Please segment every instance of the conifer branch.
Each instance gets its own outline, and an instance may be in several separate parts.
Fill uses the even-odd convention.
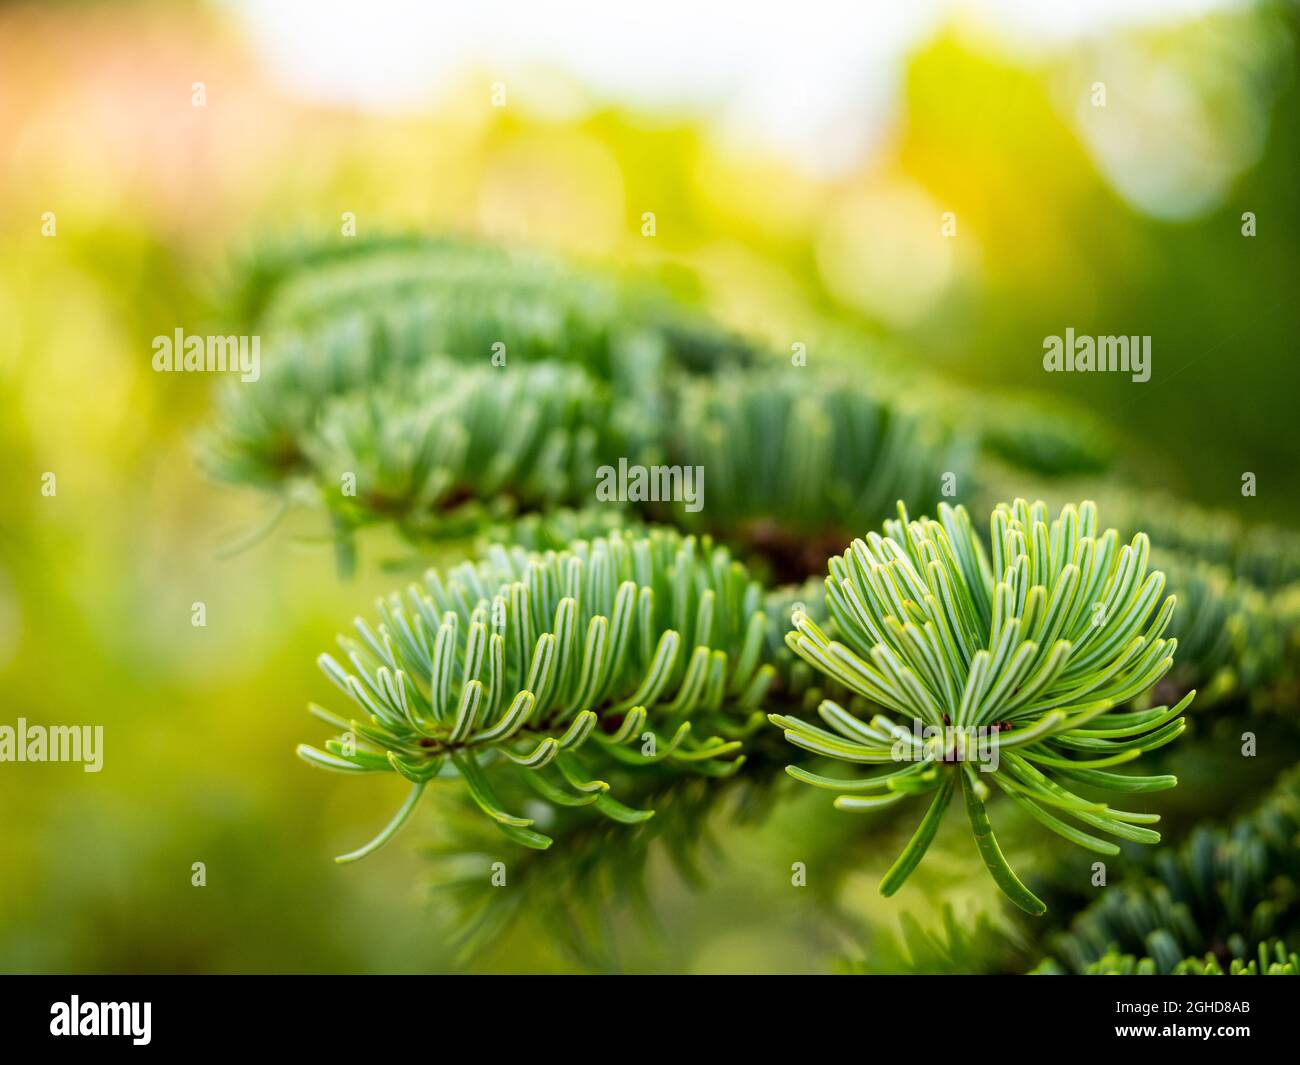
[[[1187,958],[1213,951],[1222,966],[1252,957],[1270,938],[1279,937],[1294,951],[1300,931],[1300,853],[1295,844],[1300,835],[1300,766],[1287,770],[1257,807],[1227,826],[1198,826],[1178,848],[1159,852],[1150,872],[1113,886],[1075,916],[1068,932],[1051,937],[1049,954],[1036,968],[1037,973],[1085,972],[1098,963],[1103,969],[1120,963],[1115,958],[1126,954],[1151,959],[1157,972],[1171,973]]]
[[[1253,957],[1228,956],[1226,971],[1223,960],[1213,953],[1185,958],[1175,963],[1168,971],[1170,975],[1210,976],[1215,975],[1300,975],[1300,956],[1280,939],[1272,939],[1259,944]],[[1083,975],[1156,975],[1161,973],[1160,963],[1152,957],[1139,957],[1112,951],[1085,967]],[[1060,971],[1049,966],[1038,969],[1039,975],[1062,975]]]
[[[766,650],[770,636],[760,588],[725,550],[688,536],[657,530],[643,537],[622,533],[542,554],[497,548],[478,564],[465,564],[379,602],[379,625],[357,619],[357,638],[339,638],[347,666],[327,654],[320,658],[321,669],[354,703],[351,719],[314,706],[313,713],[342,731],[321,750],[303,744],[298,753],[315,766],[347,772],[397,772],[412,782],[413,795],[439,776],[459,775],[477,804],[513,841],[543,849],[553,840],[532,828],[533,819],[504,810],[494,782],[503,775],[518,775],[548,803],[590,807],[613,820],[633,824],[652,816],[615,800],[607,782],[592,774],[604,766],[644,767],[667,760],[675,769],[723,777],[741,767],[740,740],[761,722],[760,706],[776,672]]]
[[[1175,786],[1173,775],[1134,776],[1120,767],[1177,739],[1190,701],[1293,707],[1300,648],[1300,537],[1105,480],[1085,494],[1058,480],[1044,485],[1044,498],[1101,498],[1119,530],[1102,531],[1091,502],[1050,514],[1041,502],[993,505],[987,540],[959,506],[910,522],[956,488],[969,501],[1008,483],[1022,494],[1027,470],[1055,478],[1108,471],[1117,439],[1074,410],[940,385],[918,389],[889,374],[819,359],[799,368],[644,285],[534,255],[456,241],[397,236],[363,242],[288,247],[251,261],[236,303],[247,329],[266,336],[262,380],[229,389],[201,451],[212,475],[310,504],[326,514],[346,566],[358,529],[389,524],[420,550],[455,539],[478,545],[471,561],[387,598],[321,666],[351,704],[341,712],[312,707],[339,735],[301,757],[341,773],[394,772],[410,782],[408,798],[376,838],[338,860],[358,860],[393,839],[428,792],[441,796],[443,867],[469,858],[482,834],[524,845],[511,869],[523,891],[492,892],[481,875],[440,877],[458,907],[462,946],[478,950],[520,914],[534,918],[596,964],[594,931],[610,896],[640,898],[650,846],[667,849],[687,876],[725,811],[762,812],[781,799],[779,764],[797,781],[837,793],[836,808],[871,812],[925,796],[919,827],[880,884],[891,895],[923,861],[945,816],[967,817],[989,875],[1027,913],[1045,908],[1011,868],[994,833],[995,791],[1060,837],[1099,854],[1158,840],[1154,816],[1083,797],[1098,792],[1137,796]],[[1291,799],[1217,847],[1248,870],[1235,878],[1199,851],[1089,908],[1039,972],[1287,972],[1295,969],[1291,888],[1297,873],[1275,846],[1292,825]],[[948,913],[943,935],[904,922],[912,969],[1006,969],[1015,953],[983,922],[966,935]],[[641,497],[594,505],[597,469],[619,462],[704,467],[705,507]],[[855,531],[876,526],[897,501],[901,518],[843,548]],[[878,770],[855,779],[822,764],[829,760]],[[801,583],[831,556],[825,587]]]
[[[1045,505],[1018,501],[991,514],[991,560],[963,509],[940,505],[939,520],[908,521],[906,512],[831,561],[825,602],[840,636],[835,640],[805,615],[797,615],[787,641],[793,652],[858,696],[902,718],[878,714],[864,720],[828,699],[817,709],[828,729],[783,714],[771,717],[792,744],[834,760],[892,769],[872,776],[842,780],[790,767],[792,777],[840,793],[834,804],[842,810],[873,811],[928,793],[931,809],[881,887],[882,894],[894,893],[924,856],[956,785],[961,788],[980,854],[1003,892],[1028,913],[1043,913],[1044,905],[1023,886],[1004,860],[983,805],[992,784],[1059,836],[1102,854],[1118,854],[1118,846],[1093,832],[1132,842],[1157,843],[1156,817],[1085,800],[1060,781],[1134,795],[1175,786],[1176,778],[1121,775],[1111,769],[1178,738],[1193,692],[1172,706],[1125,712],[1121,707],[1147,692],[1172,666],[1176,640],[1163,638],[1175,607],[1172,598],[1161,601],[1164,574],[1147,571],[1150,549],[1144,534],[1121,547],[1114,530],[1100,532],[1095,505],[1068,506],[1049,524]]]

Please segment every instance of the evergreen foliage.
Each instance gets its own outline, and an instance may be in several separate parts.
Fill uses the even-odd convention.
[[[1300,955],[1288,949],[1282,941],[1274,939],[1260,944],[1254,957],[1229,957],[1226,971],[1222,960],[1211,952],[1201,957],[1188,957],[1176,963],[1169,971],[1169,975],[1193,975],[1198,976],[1221,975],[1300,975]],[[1148,957],[1138,958],[1132,955],[1110,952],[1084,969],[1084,975],[1157,975],[1161,971],[1155,959]]]
[[[1141,794],[1175,786],[1174,777],[1117,775],[1109,769],[1172,741],[1182,732],[1191,692],[1174,706],[1127,712],[1116,709],[1148,691],[1172,666],[1176,641],[1162,638],[1173,612],[1173,598],[1161,602],[1164,574],[1147,571],[1150,547],[1143,534],[1120,548],[1115,530],[1100,531],[1095,506],[1067,507],[1049,526],[1045,506],[1017,501],[992,512],[990,561],[963,508],[940,507],[939,520],[908,521],[906,512],[831,561],[826,601],[844,642],[833,640],[805,614],[797,615],[788,642],[794,652],[853,692],[903,718],[878,714],[865,722],[829,699],[818,708],[830,731],[787,716],[772,717],[793,744],[856,765],[895,765],[889,772],[853,779],[830,778],[792,767],[791,775],[811,785],[841,792],[835,806],[846,811],[874,811],[923,793],[932,795],[929,810],[910,843],[880,884],[885,896],[899,889],[928,849],[955,791],[960,787],[981,856],[998,885],[1016,905],[1035,915],[1046,909],[1006,864],[984,809],[991,783],[1062,837],[1101,854],[1118,854],[1119,846],[1063,820],[1062,816],[1121,840],[1154,844],[1156,816],[1111,808],[1076,795],[1055,778],[1125,794]],[[992,739],[995,751],[976,750],[977,729]],[[923,722],[928,735],[910,726]]]
[[[613,898],[647,909],[646,861],[658,848],[692,881],[733,824],[765,815],[800,783],[835,792],[839,810],[876,812],[925,795],[928,811],[880,885],[891,896],[921,863],[958,791],[983,862],[1002,892],[1028,914],[1046,909],[1005,861],[989,812],[1014,808],[1073,845],[1114,857],[1121,843],[1156,844],[1158,814],[1127,808],[1178,783],[1164,764],[1196,694],[1197,719],[1243,708],[1294,714],[1300,646],[1300,537],[1129,485],[1115,470],[1118,436],[1066,405],[936,383],[854,354],[801,365],[690,310],[664,287],[527,253],[447,239],[395,236],[340,245],[285,245],[247,260],[233,302],[245,328],[266,342],[261,381],[228,389],[199,450],[209,474],[322,512],[349,573],[366,528],[391,526],[420,554],[431,548],[465,559],[386,597],[319,664],[347,702],[313,710],[337,735],[298,753],[311,764],[343,773],[396,773],[411,783],[407,800],[373,840],[338,860],[370,855],[398,832],[427,791],[438,794],[439,836],[429,851],[466,957],[484,949],[519,916],[539,923],[587,966],[618,966],[601,924]],[[1257,812],[1227,830],[1203,827],[1077,915],[1034,971],[1282,974],[1294,972],[1295,774]],[[985,914],[958,921],[950,908],[934,929],[905,915],[901,946],[879,937],[851,971],[1018,971],[1043,950],[1041,933],[1010,934]],[[704,506],[637,496],[600,502],[596,471],[620,463],[703,468]],[[512,892],[485,891],[482,862],[504,839],[514,847]],[[869,844],[894,815],[893,811],[858,830]],[[851,778],[837,762],[882,771]]]
[[[1300,766],[1286,773],[1259,806],[1226,827],[1199,825],[1180,846],[1160,851],[1150,873],[1108,888],[1075,917],[1068,932],[1052,937],[1050,955],[1038,965],[1038,972],[1087,972],[1091,966],[1107,969],[1125,954],[1148,959],[1158,973],[1172,973],[1186,958],[1211,952],[1223,966],[1252,956],[1270,937],[1279,937],[1294,950],[1300,922]]]
[[[328,741],[325,750],[301,746],[300,755],[317,766],[349,772],[397,772],[412,782],[411,798],[375,841],[339,860],[361,858],[392,837],[423,790],[446,766],[460,776],[478,806],[515,842],[545,849],[553,840],[532,829],[533,820],[503,810],[492,780],[502,772],[519,772],[544,800],[560,805],[587,805],[616,821],[635,824],[653,814],[619,803],[593,771],[603,759],[638,767],[668,760],[708,775],[727,775],[740,767],[738,738],[755,730],[776,669],[765,657],[768,624],[760,588],[725,550],[672,532],[656,531],[643,538],[621,533],[544,554],[499,549],[477,564],[462,564],[444,577],[431,570],[422,585],[380,602],[377,628],[357,619],[358,639],[339,640],[351,670],[324,654],[320,666],[365,718],[346,719],[316,707],[315,714],[343,731],[345,738]],[[590,742],[596,759],[581,757]]]

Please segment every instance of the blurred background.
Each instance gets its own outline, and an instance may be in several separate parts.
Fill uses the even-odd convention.
[[[153,336],[220,330],[232,260],[267,239],[336,236],[348,211],[361,235],[414,228],[488,237],[661,274],[731,325],[784,349],[833,333],[859,337],[898,361],[974,385],[1067,394],[1125,433],[1128,467],[1154,487],[1293,527],[1300,512],[1300,439],[1294,431],[1300,310],[1300,136],[1295,5],[1202,0],[874,5],[805,2],[796,9],[664,0],[651,4],[172,2],[4,4],[0,21],[0,723],[103,724],[105,769],[0,763],[0,969],[7,971],[417,971],[450,967],[446,912],[414,843],[437,830],[431,803],[399,841],[362,866],[336,867],[329,859],[370,836],[406,791],[399,779],[350,780],[316,772],[292,757],[295,744],[316,734],[305,704],[330,692],[313,659],[392,579],[374,566],[340,581],[319,528],[288,528],[233,558],[219,552],[267,518],[268,502],[204,480],[191,447],[219,384],[208,375],[151,372]],[[837,886],[834,908],[790,887],[790,863],[832,854],[850,829],[819,795],[799,793],[762,827],[733,829],[701,889],[656,866],[652,891],[662,930],[614,929],[625,968],[670,971],[827,971],[866,942],[886,943],[904,909],[924,916],[946,901],[970,917],[999,909],[970,847],[944,848],[891,904],[874,891],[910,823],[845,856],[861,868]],[[1152,379],[1042,372],[1043,337],[1075,332],[1153,336]],[[475,968],[563,971],[575,965],[525,922]],[[1011,824],[1003,846],[1031,868],[1041,832]],[[1258,475],[1258,497],[1241,500],[1242,472]],[[191,886],[192,863],[206,863],[207,886]],[[206,603],[207,627],[190,625],[196,601]],[[57,474],[57,495],[41,494],[44,473]]]

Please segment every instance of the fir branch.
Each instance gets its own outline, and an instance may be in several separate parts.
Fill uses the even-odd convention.
[[[462,367],[441,360],[425,366],[406,387],[340,398],[324,408],[318,426],[303,441],[311,478],[326,507],[350,530],[377,522],[391,522],[416,543],[473,530],[478,514],[544,510],[589,498],[593,469],[622,449],[609,426],[609,403],[603,388],[577,367],[547,364],[518,368],[505,375],[488,367]],[[348,472],[355,477],[355,495],[342,491],[339,479]]]
[[[1268,526],[1246,526],[1235,514],[1179,502],[1161,492],[1140,492],[1114,482],[1086,482],[1087,489],[1101,500],[1123,536],[1144,530],[1162,547],[1152,555],[1157,566],[1167,574],[1168,590],[1180,603],[1168,631],[1179,640],[1179,663],[1157,690],[1159,699],[1175,699],[1194,686],[1200,690],[1197,705],[1204,709],[1230,701],[1244,702],[1255,710],[1293,710],[1297,705],[1297,679],[1300,663],[1300,536]],[[1058,500],[1071,491],[1069,482],[1042,493]]]
[[[1173,975],[1300,975],[1300,955],[1280,940],[1270,940],[1259,944],[1254,958],[1231,958],[1226,973],[1213,953],[1186,959],[1174,967]]]
[[[1219,958],[1214,953],[1184,958],[1176,963],[1168,970],[1170,975],[1216,976],[1221,975],[1300,975],[1300,956],[1279,938],[1259,943],[1253,956]],[[1083,975],[1159,975],[1162,971],[1157,959],[1110,951],[1096,961],[1089,963],[1083,971]],[[1035,971],[1039,975],[1065,975],[1064,971],[1048,962]],[[1225,960],[1228,968],[1224,969]]]
[[[707,473],[707,502],[696,514],[671,503],[650,508],[651,515],[744,546],[773,565],[780,580],[800,580],[819,569],[827,554],[850,540],[850,530],[878,522],[900,498],[909,506],[928,506],[938,500],[944,476],[965,477],[972,443],[885,385],[864,384],[860,375],[787,368],[720,374],[708,382],[685,382],[672,396],[670,424],[659,434],[669,463],[701,466]]]
[[[1235,510],[1210,508],[1182,499],[1160,488],[1127,484],[1117,480],[1073,479],[1033,484],[1034,491],[1051,505],[1081,498],[1095,498],[1122,535],[1131,536],[1142,530],[1163,549],[1220,566],[1233,576],[1266,591],[1281,590],[1300,582],[1300,532],[1265,523],[1249,523]],[[1025,490],[1024,478],[1005,474],[985,477],[980,498],[990,503],[1003,495],[1003,484]]]
[[[725,550],[666,530],[645,535],[618,534],[543,554],[497,548],[478,564],[465,564],[379,602],[379,626],[357,620],[358,639],[339,638],[348,666],[325,654],[322,670],[351,699],[359,716],[349,719],[315,706],[312,712],[343,732],[321,750],[303,745],[299,755],[317,766],[348,772],[396,772],[413,782],[413,795],[438,776],[460,776],[478,806],[515,842],[544,849],[553,841],[532,828],[533,819],[508,812],[497,797],[495,779],[516,774],[551,804],[589,806],[618,822],[636,823],[652,815],[617,802],[583,755],[634,768],[667,761],[677,769],[723,777],[739,768],[739,740],[762,720],[758,709],[776,673],[764,654],[769,630],[759,587]],[[391,837],[400,823],[393,824],[379,842]]]
[[[1127,954],[1152,959],[1157,972],[1170,973],[1188,956],[1212,953],[1222,965],[1251,956],[1268,938],[1281,936],[1294,946],[1300,924],[1300,766],[1285,772],[1269,795],[1256,808],[1226,827],[1200,826],[1177,849],[1160,851],[1150,872],[1104,890],[1100,897],[1074,917],[1068,932],[1051,937],[1050,953],[1036,967],[1035,972],[1083,972],[1105,957]]]
[[[830,562],[826,604],[841,637],[834,640],[806,615],[797,615],[787,641],[793,652],[867,701],[904,716],[901,722],[880,713],[865,721],[829,699],[818,710],[829,730],[786,715],[771,716],[794,745],[835,760],[894,768],[874,776],[845,780],[789,769],[797,780],[841,793],[834,804],[843,810],[869,811],[893,805],[917,794],[930,794],[930,810],[880,887],[883,894],[894,893],[923,857],[956,788],[960,788],[981,856],[1002,891],[1028,913],[1041,914],[1045,907],[1018,879],[1003,857],[984,808],[990,782],[1056,834],[1097,853],[1116,854],[1119,847],[1092,832],[1142,844],[1158,842],[1157,816],[1120,810],[1081,798],[1060,781],[1134,795],[1173,787],[1175,778],[1120,775],[1110,770],[1178,737],[1192,692],[1174,706],[1128,712],[1119,708],[1148,691],[1172,666],[1176,641],[1164,638],[1175,604],[1162,598],[1163,573],[1147,571],[1150,547],[1143,533],[1122,547],[1114,530],[1099,531],[1095,505],[1067,506],[1049,526],[1046,506],[1019,501],[993,510],[990,560],[962,508],[939,507],[939,520],[892,521]]]
[[[771,371],[709,382],[678,377],[651,397],[614,394],[579,367],[543,363],[503,370],[433,358],[421,367],[323,401],[314,412],[302,397],[321,391],[291,379],[282,398],[276,379],[231,408],[204,441],[205,465],[216,477],[273,487],[280,480],[294,485],[295,496],[319,499],[344,537],[369,524],[391,523],[416,544],[493,527],[501,538],[515,538],[501,528],[502,518],[566,507],[593,509],[598,469],[626,456],[633,464],[700,466],[707,474],[702,510],[693,513],[677,501],[633,498],[605,507],[630,516],[669,522],[733,545],[780,580],[802,579],[849,538],[844,529],[880,519],[890,499],[926,505],[936,499],[944,476],[963,477],[968,445],[946,427],[847,379],[794,371]],[[351,491],[344,491],[339,479],[349,473],[354,480]]]
[[[455,467],[459,450],[451,427],[426,439],[430,412],[459,421],[465,414],[438,397],[454,366],[469,377],[456,407],[475,402],[505,409],[537,435],[584,433],[582,439],[554,445],[569,455],[593,436],[619,442],[613,453],[635,462],[703,466],[708,473],[707,505],[700,515],[649,502],[637,508],[643,516],[710,533],[767,562],[777,580],[800,580],[849,538],[849,530],[878,522],[897,498],[919,509],[935,503],[944,475],[965,481],[976,442],[1041,467],[1037,451],[1071,453],[1105,436],[1072,415],[1034,413],[1029,404],[1009,398],[971,403],[967,393],[904,387],[882,372],[864,382],[860,370],[758,367],[764,353],[702,317],[673,305],[654,289],[598,277],[546,257],[456,241],[394,237],[342,246],[303,247],[253,263],[250,274],[271,290],[245,306],[267,349],[261,381],[225,390],[218,419],[201,445],[204,465],[219,479],[285,492],[320,475],[322,459],[371,460],[367,480],[402,483],[416,473],[394,437],[409,450],[427,442],[426,464]],[[517,510],[520,485],[493,478],[493,469],[525,451],[507,430],[478,455],[484,477],[473,466],[454,493],[483,505],[416,515],[407,532],[442,538],[481,528]],[[594,402],[579,430],[554,413],[538,373],[547,365],[589,375]],[[544,506],[582,506],[592,498],[598,461],[577,478],[571,463],[545,496]],[[340,536],[363,524],[395,520],[388,490],[371,505],[346,505]],[[994,432],[1019,434],[1027,443],[1004,447],[990,443]],[[496,343],[514,355],[507,366],[488,365]],[[341,502],[329,479],[319,487],[332,505]],[[538,498],[541,476],[521,492]]]
[[[506,343],[508,359],[578,363],[597,377],[626,386],[652,379],[671,367],[710,373],[722,362],[751,360],[751,345],[671,299],[655,284],[642,277],[625,279],[581,269],[545,253],[448,238],[396,236],[319,246],[301,245],[255,257],[234,302],[250,316],[246,327],[263,331],[278,346],[288,345],[294,359],[314,359],[321,350],[334,349],[341,353],[339,384],[357,383],[377,366],[417,367],[432,353],[443,353],[468,364],[490,357],[494,342]],[[239,295],[261,282],[257,299]]]
[[[435,509],[448,493],[445,485],[486,498],[506,490],[532,490],[553,500],[577,497],[576,481],[589,499],[597,446],[610,435],[607,391],[578,367],[548,364],[498,371],[487,365],[467,367],[442,358],[430,358],[417,370],[312,402],[310,397],[321,390],[294,377],[272,378],[245,392],[227,393],[241,399],[226,405],[221,420],[202,440],[203,465],[216,478],[271,487],[297,478],[314,482],[329,499],[340,496],[340,474],[351,471],[377,498],[359,492],[353,509],[374,521]],[[560,488],[543,487],[558,477]]]
[[[492,523],[480,532],[475,541],[476,551],[480,554],[497,545],[519,546],[531,551],[561,550],[576,540],[589,540],[620,532],[630,532],[642,535],[651,527],[621,507],[599,504],[580,508],[559,506],[549,508],[545,511],[525,514]]]
[[[710,861],[726,860],[719,834],[732,826],[756,823],[767,817],[780,799],[788,748],[773,729],[757,728],[749,718],[738,734],[733,724],[727,734],[744,740],[744,769],[719,777],[683,771],[671,761],[645,765],[605,758],[594,761],[599,776],[627,806],[655,810],[655,817],[630,827],[612,822],[591,806],[543,803],[546,831],[564,844],[544,851],[525,849],[508,858],[510,892],[499,891],[492,883],[488,868],[499,853],[499,835],[467,798],[440,804],[440,822],[448,834],[425,851],[439,870],[433,887],[452,910],[449,934],[462,965],[483,954],[521,919],[585,968],[612,972],[620,967],[613,947],[601,935],[618,912],[629,908],[645,931],[654,931],[657,919],[647,891],[648,863],[653,853],[665,854],[680,877],[692,886],[703,886]],[[782,620],[789,617],[793,603],[824,622],[820,588],[813,586],[776,589],[766,595],[762,610],[769,620],[763,656],[775,670],[765,704],[793,708],[815,706],[825,692],[817,683],[819,678],[784,646]],[[540,797],[516,773],[497,782],[504,801],[531,801],[535,810]]]
[[[1154,560],[1167,575],[1170,589],[1177,597],[1179,606],[1169,630],[1179,640],[1179,663],[1160,687],[1177,692],[1196,687],[1202,692],[1197,704],[1203,709],[1230,698],[1243,698],[1255,706],[1271,709],[1278,704],[1273,694],[1294,674],[1300,618],[1288,618],[1284,603],[1270,601],[1270,597],[1245,580],[1234,576],[1221,566],[1171,551],[1154,552]]]

